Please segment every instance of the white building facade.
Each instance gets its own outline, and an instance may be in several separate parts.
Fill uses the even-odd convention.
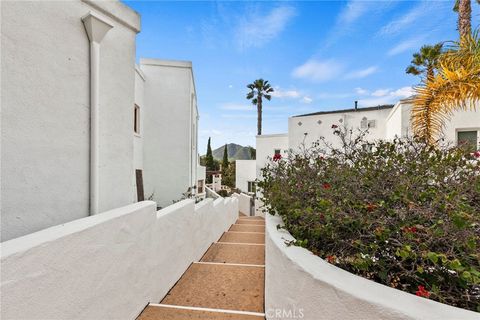
[[[256,178],[261,180],[261,169],[278,153],[284,157],[289,150],[296,151],[310,147],[322,137],[335,148],[341,144],[338,136],[334,135],[332,126],[344,127],[356,130],[368,130],[365,138],[370,141],[381,139],[391,140],[397,137],[403,137],[412,136],[410,117],[411,105],[404,99],[393,105],[384,105],[374,107],[342,110],[326,111],[291,117],[288,120],[288,133],[282,134],[261,135],[256,137]],[[447,122],[443,131],[443,137],[444,141],[453,145],[468,142],[480,149],[480,105],[476,111],[456,111]],[[237,180],[247,173],[240,172],[237,167]]]
[[[183,194],[188,192],[194,194],[198,183],[197,177],[198,155],[197,148],[199,115],[192,66],[192,62],[152,59],[141,59],[139,68],[145,79],[143,90],[135,94],[143,97],[143,105],[139,106],[142,122],[140,126],[142,131],[140,139],[143,145],[142,164],[145,197],[155,201],[160,207],[164,207],[181,198]]]
[[[235,184],[236,188],[240,190],[245,193],[254,193],[256,189],[255,185],[256,181],[256,160],[236,160],[235,167],[236,165],[236,171]]]
[[[2,107],[1,128],[1,240],[5,241],[46,228],[136,202],[141,194],[136,181],[143,181],[145,199],[151,194],[161,207],[181,198],[183,192],[197,184],[197,144],[198,113],[191,62],[168,62],[157,60],[142,60],[139,67],[135,67],[136,36],[140,31],[140,16],[119,1],[101,1],[77,0],[65,2],[1,1],[1,103]]]

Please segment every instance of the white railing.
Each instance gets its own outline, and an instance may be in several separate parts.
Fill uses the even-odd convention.
[[[220,198],[216,200],[208,199],[195,205],[193,200],[184,200],[158,211],[154,202],[145,201],[50,228],[22,237],[1,243],[1,319],[134,319],[148,302],[158,303],[166,294],[193,261],[197,261],[212,243],[220,237],[238,217],[238,200],[231,198]]]

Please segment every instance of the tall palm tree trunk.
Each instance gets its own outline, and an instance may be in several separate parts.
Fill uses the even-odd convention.
[[[464,42],[462,40],[471,35],[471,0],[459,0],[458,11],[458,28],[460,35],[460,42]]]
[[[262,129],[262,97],[260,96],[258,97],[257,108],[257,135],[261,135]]]

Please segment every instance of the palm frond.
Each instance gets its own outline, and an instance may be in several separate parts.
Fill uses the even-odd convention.
[[[439,59],[439,69],[437,75],[431,79],[427,79],[419,86],[415,88],[416,95],[412,99],[412,108],[411,117],[414,132],[418,137],[422,138],[431,143],[434,143],[441,133],[444,127],[446,122],[455,110],[476,110],[477,105],[480,101],[480,41],[477,31],[472,36],[465,39],[460,43],[454,43]]]

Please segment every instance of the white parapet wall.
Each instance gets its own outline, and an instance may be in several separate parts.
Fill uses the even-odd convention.
[[[432,319],[463,319],[480,319],[480,314],[446,305],[385,286],[353,274],[332,265],[303,248],[294,246],[287,246],[285,241],[295,240],[286,230],[277,230],[277,225],[282,225],[281,217],[266,215],[266,260],[265,307],[267,319],[338,319],[347,320],[370,319],[394,320],[415,319],[421,320]]]
[[[238,200],[233,198],[220,198],[214,201],[210,198],[195,205],[193,200],[184,200],[157,212],[155,202],[145,201],[67,223],[1,243],[1,304],[0,319],[134,319],[149,302],[158,303],[176,282],[192,262],[199,260],[210,244],[218,239],[238,218]]]
[[[245,215],[250,216],[251,214],[251,203],[252,197],[243,193],[237,194],[239,193],[234,193],[233,196],[234,198],[238,199],[239,211],[241,213]]]

